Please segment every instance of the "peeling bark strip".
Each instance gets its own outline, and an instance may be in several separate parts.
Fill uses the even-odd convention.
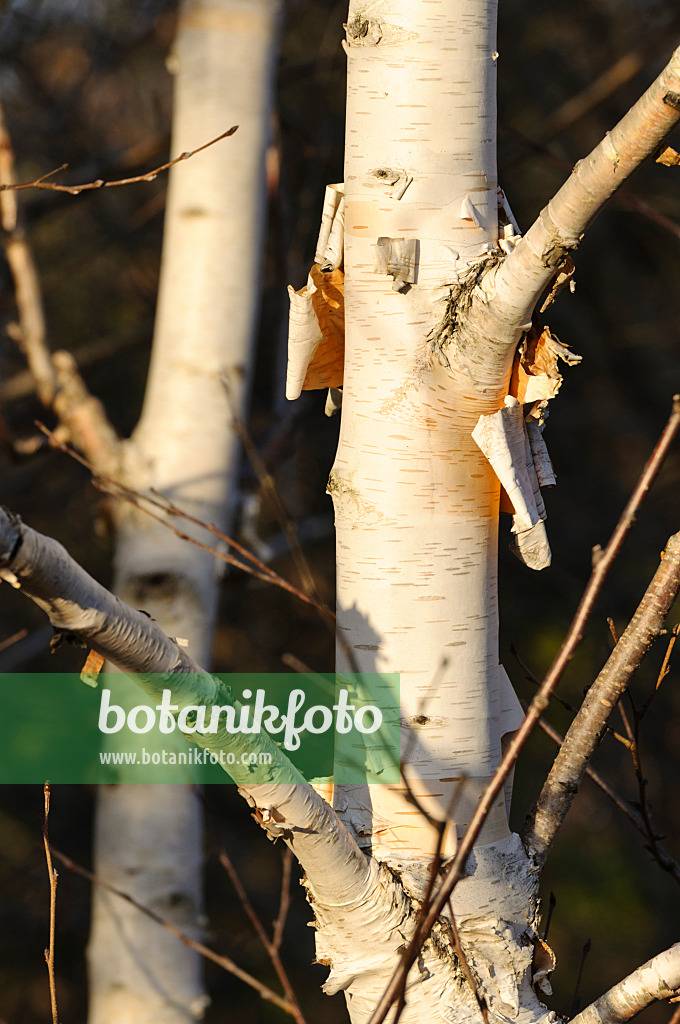
[[[573,1018],[571,1024],[620,1024],[631,1019],[656,1000],[668,999],[678,995],[680,991],[680,942],[652,958],[630,975],[614,986],[605,994]]]
[[[544,864],[555,836],[572,803],[591,757],[602,738],[609,718],[650,646],[663,630],[665,619],[680,589],[680,532],[669,539],[660,564],[635,614],[611,654],[604,668],[590,689],[567,733],[524,832],[525,845],[539,866]]]

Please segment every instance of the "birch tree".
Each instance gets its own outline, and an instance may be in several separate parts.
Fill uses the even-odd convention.
[[[239,441],[230,420],[243,406],[249,378],[256,313],[264,206],[264,156],[267,143],[279,0],[223,0],[217,3],[188,0],[181,5],[177,36],[169,66],[176,76],[172,145],[177,152],[192,150],[225,131],[225,116],[238,120],[238,145],[209,149],[202,158],[171,174],[153,352],[142,417],[133,437],[123,447],[120,473],[127,484],[141,490],[156,489],[197,517],[224,526],[233,518]],[[114,884],[130,889],[139,901],[160,908],[181,926],[195,929],[201,906],[202,836],[200,804],[190,787],[116,786],[100,790],[95,835],[96,870]],[[168,935],[158,935],[152,922],[140,921],[134,908],[113,905],[109,894],[95,890],[89,958],[91,1024],[156,1019],[187,1021],[202,1015],[206,1003],[198,955]],[[172,636],[182,636],[202,664],[209,664],[218,596],[219,566],[210,555],[190,547],[158,523],[132,510],[118,516],[115,590],[135,606],[144,608]]]
[[[180,5],[176,40],[167,65],[176,77],[172,146],[177,153],[190,153],[229,130],[226,118],[238,123],[238,138],[214,146],[170,172],[159,296],[151,361],[142,416],[132,438],[120,442],[99,404],[86,391],[69,353],[48,354],[39,290],[17,261],[22,256],[34,270],[22,238],[9,251],[15,273],[25,346],[41,398],[55,410],[67,435],[99,470],[145,492],[153,488],[195,516],[223,527],[232,520],[237,498],[239,440],[231,420],[244,409],[249,384],[257,310],[265,203],[265,162],[280,9],[279,0],[185,0]],[[174,786],[109,786],[99,790],[95,830],[95,868],[102,876],[197,935],[202,911],[202,808],[191,788]],[[132,905],[116,905],[107,892],[94,890],[89,959],[90,1022],[190,1021],[202,1015],[207,1002],[198,954],[138,916]],[[204,666],[210,662],[222,562],[184,543],[160,524],[128,506],[116,508],[115,590],[136,607],[141,607],[173,637],[181,637]],[[135,687],[121,676],[119,700],[130,699]]]
[[[547,403],[559,389],[559,363],[577,360],[543,325],[535,306],[568,282],[581,237],[601,207],[644,159],[654,153],[680,118],[680,51],[608,136],[580,164],[523,236],[497,180],[495,135],[496,7],[490,0],[352,1],[347,19],[348,96],[345,176],[328,194],[316,263],[306,287],[292,296],[288,397],[321,383],[343,391],[340,443],[329,481],[338,535],[338,666],[344,670],[401,674],[402,783],[394,786],[333,787],[332,803],[294,773],[275,749],[269,782],[255,785],[237,771],[235,780],[268,836],[286,841],[303,868],[316,928],[317,959],[329,967],[326,992],[344,991],[352,1024],[395,1018],[395,1000],[403,1022],[462,1021],[484,1012],[495,1021],[553,1021],[540,998],[554,963],[539,935],[538,876],[553,837],[566,812],[543,795],[524,841],[508,830],[511,769],[520,744],[538,717],[583,626],[598,581],[616,553],[620,530],[598,564],[567,645],[525,718],[499,661],[496,580],[498,516],[501,500],[511,512],[515,552],[531,569],[544,569],[551,560],[540,488],[554,482],[542,435]],[[180,673],[194,682],[172,693],[179,707],[223,705],[234,697],[142,616],[113,599],[70,560],[62,548],[4,512],[0,521],[1,574],[44,608],[54,626],[101,652],[158,698],[157,673]],[[680,944],[648,962],[576,1019],[624,1021],[656,999],[670,998],[680,987]],[[619,657],[644,650],[661,629],[679,586],[680,542],[672,537]],[[576,786],[613,703],[608,690],[586,744],[565,768],[566,786]],[[223,734],[196,740],[211,749],[231,749],[241,741]],[[677,410],[650,473],[671,442],[680,414]],[[609,671],[624,686],[635,659]],[[332,350],[342,340],[344,359]]]

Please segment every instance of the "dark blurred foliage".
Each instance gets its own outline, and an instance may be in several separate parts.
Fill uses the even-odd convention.
[[[501,523],[502,658],[521,697],[533,692],[509,650],[511,643],[539,678],[557,650],[588,576],[592,546],[605,542],[680,389],[680,171],[650,163],[638,173],[592,227],[577,256],[577,293],[561,297],[543,320],[585,359],[568,373],[546,432],[560,487],[548,496],[553,567],[533,575],[505,552],[509,524]],[[172,82],[164,64],[173,35],[176,4],[170,0],[8,0],[0,6],[0,88],[22,181],[69,162],[60,179],[73,182],[143,173],[168,158]],[[278,187],[274,175],[250,431],[277,479],[324,598],[333,600],[332,512],[324,491],[337,436],[337,423],[323,417],[323,395],[307,394],[291,408],[280,398],[287,282],[302,285],[313,252],[325,183],[342,179],[344,56],[340,46],[346,1],[289,0],[279,69],[277,117],[272,127],[272,166],[281,165]],[[574,0],[568,5],[529,0],[502,0],[499,31],[499,174],[518,220],[525,228],[563,180],[570,166],[596,144],[659,71],[680,35],[676,0]],[[121,435],[131,432],[140,411],[154,313],[166,183],[162,175],[153,183],[75,196],[26,191],[20,201],[42,276],[51,347],[75,350],[91,390],[102,399]],[[559,958],[553,1007],[570,1013],[582,946],[592,940],[580,994],[582,1004],[672,941],[679,908],[677,885],[652,862],[639,835],[589,782],[585,782],[545,872],[545,890],[558,898],[549,934]],[[50,1016],[42,949],[47,942],[48,886],[39,842],[42,791],[22,786],[0,794],[0,1017],[12,1024],[36,1024]],[[220,835],[266,922],[275,917],[280,873],[280,852],[264,840],[229,787],[206,793],[210,942],[268,981],[272,973],[217,862],[214,830]],[[56,535],[103,582],[110,580],[111,538],[86,473],[63,456],[47,452],[18,460],[4,443],[1,499],[37,528]],[[332,667],[332,642],[315,615],[277,591],[235,576],[226,578],[215,668],[277,671],[287,650],[319,670]],[[676,444],[617,562],[560,692],[576,705],[611,650],[607,615],[623,630],[653,572],[667,537],[679,527],[680,455]],[[680,859],[678,816],[680,705],[677,658],[642,728],[641,749],[652,814],[670,849]],[[89,886],[63,870],[58,885],[57,971],[61,1020],[84,1020]],[[296,892],[284,952],[308,1019],[344,1020],[343,999],[321,997],[306,904]],[[80,668],[79,653],[62,650],[46,662],[48,634],[42,617],[14,593],[2,594],[2,639],[27,626],[30,637],[0,655],[0,669]],[[51,828],[54,844],[89,865],[92,792],[66,786],[54,790]],[[237,982],[211,965],[207,971],[214,1002],[207,1020],[273,1021],[282,1017]],[[530,743],[516,775],[516,826],[537,792],[554,751],[539,734]],[[631,801],[638,795],[629,753],[608,737],[595,757],[596,767]],[[36,416],[52,422],[29,393],[2,406],[5,439],[32,436]],[[634,699],[640,704],[656,678],[665,643],[661,640],[634,682]],[[7,382],[23,371],[22,358],[5,334],[0,339],[0,375]],[[0,260],[0,317],[5,325],[16,316],[9,272]],[[280,530],[273,515],[261,508],[256,528],[274,547]],[[603,84],[597,104],[584,91],[613,68],[619,68],[618,84]],[[573,123],[558,113],[577,95],[587,107]],[[257,478],[244,462],[243,494],[257,494]],[[564,732],[570,715],[556,705],[549,717]],[[281,554],[276,569],[294,578],[293,560]],[[631,196],[649,203],[652,215],[631,208]],[[659,1006],[646,1015],[661,1023],[671,1014]],[[225,97],[225,127],[239,121]],[[675,234],[653,212],[676,221]],[[98,357],[95,341],[113,354]]]

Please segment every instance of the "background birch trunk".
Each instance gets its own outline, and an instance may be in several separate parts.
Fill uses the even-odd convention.
[[[235,137],[171,171],[166,217],[160,291],[152,358],[143,413],[132,439],[124,447],[123,480],[138,490],[156,489],[197,517],[224,527],[235,505],[238,444],[231,417],[242,410],[247,391],[259,289],[261,242],[265,203],[264,173],[280,0],[184,0],[170,67],[176,76],[172,152],[193,149],[238,123]],[[96,872],[189,932],[200,930],[202,839],[200,803],[191,789],[184,786],[120,786],[100,790],[96,824]],[[88,950],[91,1024],[155,1021],[183,1022],[202,1016],[206,1003],[198,955],[128,906],[95,889],[91,938]],[[116,590],[127,602],[148,612],[170,636],[184,637],[194,658],[208,665],[218,599],[219,574],[213,557],[185,543],[135,510],[126,510],[117,519]]]

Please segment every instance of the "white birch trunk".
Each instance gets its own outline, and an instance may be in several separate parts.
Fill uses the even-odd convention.
[[[480,415],[497,411],[507,393],[510,359],[506,359],[495,379],[478,388],[457,364],[443,365],[433,344],[451,288],[497,243],[498,231],[495,141],[495,5],[487,0],[440,0],[427,4],[404,0],[394,4],[352,3],[349,18],[345,241],[346,363],[340,443],[329,486],[335,505],[338,540],[338,609],[340,633],[361,670],[399,672],[409,778],[434,817],[444,818],[459,779],[467,777],[454,816],[459,829],[466,824],[477,797],[500,760],[501,735],[517,725],[516,703],[498,659],[496,577],[498,480],[471,436]],[[373,791],[341,794],[347,818],[379,858],[425,858],[433,852],[434,830],[397,787],[375,787]],[[417,240],[416,282],[409,290],[396,291],[391,277],[375,272],[376,243],[382,236]],[[376,168],[403,169],[413,180],[400,199],[390,198],[374,186]],[[508,839],[505,805],[501,801],[486,824],[483,843]],[[445,844],[448,854],[456,850],[454,829]]]
[[[480,384],[467,366],[446,357],[437,343],[452,292],[497,246],[495,3],[488,0],[402,0],[372,3],[358,0],[350,5],[348,24],[348,88],[345,185],[345,369],[340,442],[329,485],[336,513],[339,661],[346,670],[400,672],[405,774],[420,803],[437,819],[446,819],[453,799],[456,805],[443,853],[451,856],[482,791],[500,760],[502,734],[515,729],[523,717],[498,657],[496,571],[499,482],[471,435],[481,415],[497,412],[507,394],[512,350]],[[529,988],[527,943],[536,910],[536,891],[521,844],[508,830],[505,800],[501,796],[486,822],[472,875],[456,889],[454,905],[480,987],[495,1012],[534,1021],[545,1013]],[[407,798],[404,786],[336,788],[333,803],[362,846],[400,873],[407,892],[418,898],[437,840],[432,825]],[[402,1021],[455,1020],[477,1012],[455,966],[440,958],[429,982],[412,991]],[[354,1023],[367,1020],[390,974],[376,971],[357,975],[348,1003]],[[411,287],[392,279],[376,259],[379,239],[397,240],[390,251],[408,255]],[[391,195],[380,186],[380,180],[397,175],[409,184]],[[479,351],[468,350],[469,361],[483,363],[485,339],[479,338]],[[338,926],[330,922],[319,936],[321,949]],[[496,883],[501,869],[512,882],[501,893]]]
[[[233,503],[238,446],[231,415],[241,414],[248,381],[259,286],[260,249],[264,212],[264,166],[280,0],[184,0],[170,67],[176,75],[172,154],[194,149],[238,123],[238,133],[172,170],[168,195],[159,302],[150,373],[142,419],[131,441],[125,445],[123,476],[129,485],[143,491],[153,486],[195,516],[225,526]],[[201,928],[201,813],[195,793],[182,786],[105,787],[99,795],[96,831],[96,871],[106,879],[191,933]],[[88,957],[90,977],[90,1024],[135,1024],[159,1020],[174,1024],[202,1017],[206,1003],[198,955],[129,907],[96,889]],[[115,588],[135,607],[146,609],[169,635],[187,638],[193,657],[208,665],[218,596],[218,575],[213,558],[173,536],[166,528],[131,511],[119,516]]]

